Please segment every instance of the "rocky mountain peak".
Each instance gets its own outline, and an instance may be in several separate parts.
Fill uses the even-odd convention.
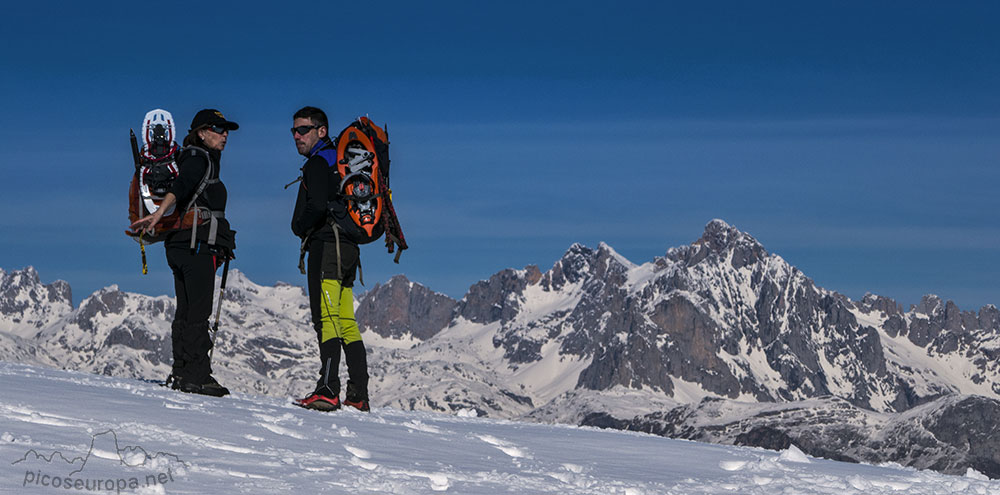
[[[60,280],[49,284],[43,284],[35,267],[29,266],[21,270],[9,272],[0,269],[0,331],[6,331],[22,336],[29,336],[33,332],[51,323],[72,310],[72,292],[68,283]]]
[[[227,287],[232,287],[257,286],[257,284],[251,281],[243,272],[235,268],[231,268],[227,276]],[[219,273],[221,274],[221,269]]]
[[[64,302],[70,305],[72,300],[71,289],[67,282],[58,280],[50,284],[42,284],[37,270],[31,265],[21,270],[16,270],[9,273],[0,268],[0,302],[5,297],[11,296],[26,291],[37,291],[39,295],[53,303]]]
[[[749,234],[741,231],[720,219],[714,219],[707,224],[701,237],[689,246],[669,249],[665,258],[673,261],[682,263],[687,266],[693,266],[707,259],[719,262],[729,259],[733,268],[739,269],[745,266],[755,264],[769,255],[762,244]]]
[[[739,268],[746,265],[753,264],[767,256],[766,250],[754,237],[731,226],[721,219],[714,219],[706,225],[703,235],[693,244],[708,249],[711,254],[717,254],[721,259],[728,251],[733,253],[732,263],[734,268]]]
[[[759,242],[750,235],[737,229],[737,228],[720,219],[714,219],[706,224],[702,236],[692,244],[699,245],[705,245],[715,252],[720,253],[737,246],[746,245],[763,249]]]
[[[634,268],[636,265],[620,254],[610,246],[604,242],[600,242],[596,255],[597,261],[604,263],[610,262],[619,265],[623,268],[628,269]]]
[[[537,266],[529,265],[524,270],[505,269],[495,274],[488,279],[472,285],[466,295],[458,303],[455,311],[457,316],[461,316],[472,322],[479,323],[489,323],[497,321],[508,321],[518,314],[521,302],[521,295],[526,287],[530,284],[536,283],[540,278],[538,274],[539,270]]]
[[[610,246],[601,241],[597,251],[594,254],[594,260],[591,266],[591,271],[590,275],[600,280],[604,280],[616,286],[621,286],[625,284],[627,280],[627,272],[636,266],[636,265],[618,253]]]
[[[0,270],[0,277],[3,277],[4,286],[19,286],[40,284],[40,279],[37,270],[32,266],[30,265],[21,270],[18,270],[8,273],[1,269]]]
[[[118,315],[122,314],[126,307],[126,294],[120,291],[118,285],[112,285],[101,289],[82,301],[79,309],[74,320],[82,329],[90,331],[96,330],[95,319],[101,316]]]
[[[227,282],[225,290],[225,295],[228,300],[242,302],[246,302],[261,294],[264,287],[255,283],[248,278],[244,273],[237,269],[230,269],[227,278]],[[216,278],[216,288],[221,282],[221,272]]]
[[[933,294],[927,294],[922,297],[920,302],[916,305],[911,305],[911,310],[924,315],[931,316],[944,309],[944,303],[941,298]]]
[[[595,260],[596,251],[579,243],[574,243],[542,278],[542,283],[545,288],[551,290],[560,290],[567,284],[574,284],[585,278],[590,271],[591,265]]]
[[[448,296],[433,291],[423,285],[411,282],[405,275],[396,275],[384,284],[377,284],[360,298],[357,310],[357,320],[364,330],[374,332],[384,337],[399,338],[408,335],[415,339],[426,340],[432,337],[448,325],[457,302]]]
[[[412,283],[406,276],[405,274],[397,274],[390,278],[390,280],[383,285],[386,287],[399,285],[409,287]],[[376,287],[380,285],[377,282]]]
[[[873,311],[879,311],[883,313],[887,316],[900,315],[904,312],[901,304],[890,298],[874,294],[869,292],[865,294],[861,300],[856,303],[856,306],[864,312],[869,313]]]

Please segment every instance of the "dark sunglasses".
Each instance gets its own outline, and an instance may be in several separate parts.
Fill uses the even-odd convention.
[[[206,129],[210,130],[213,132],[221,135],[222,134],[229,131],[229,128],[224,126],[216,125],[210,125],[212,126],[207,126]]]
[[[309,133],[313,129],[317,129],[321,126],[310,125],[302,126],[294,127],[290,129],[293,135],[298,134],[303,136]]]

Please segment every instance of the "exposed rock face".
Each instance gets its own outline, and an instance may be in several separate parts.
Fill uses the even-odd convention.
[[[595,250],[576,244],[538,282],[539,298],[559,294],[575,296],[574,304],[559,311],[518,318],[529,302],[524,293],[531,285],[525,272],[506,270],[472,288],[457,313],[475,323],[501,323],[494,345],[502,348],[511,363],[529,363],[541,360],[541,347],[550,341],[559,343],[559,354],[590,361],[578,376],[577,386],[597,390],[649,387],[674,396],[675,380],[696,383],[707,392],[723,397],[769,401],[802,399],[835,393],[862,407],[880,410],[904,410],[920,400],[888,370],[878,330],[860,325],[854,313],[858,308],[845,297],[816,287],[812,281],[778,257],[768,254],[756,240],[721,221],[712,221],[701,238],[690,246],[670,250],[666,257],[638,268],[604,245]],[[879,305],[895,308],[895,303],[884,301]]]
[[[496,321],[510,321],[518,312],[520,307],[518,295],[522,293],[532,279],[537,281],[539,271],[537,267],[532,266],[522,271],[507,269],[497,273],[485,281],[480,281],[471,287],[466,295],[458,304],[455,314],[475,323],[488,323]]]
[[[384,337],[399,338],[409,335],[418,340],[427,340],[447,326],[451,319],[453,311],[457,302],[448,296],[438,293],[418,284],[413,284],[404,275],[396,275],[385,284],[376,284],[372,290],[364,294],[359,300],[356,316],[363,330],[371,331]]]

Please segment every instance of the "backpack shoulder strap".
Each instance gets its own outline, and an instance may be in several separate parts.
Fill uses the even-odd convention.
[[[196,206],[196,202],[207,186],[211,184],[220,183],[218,176],[212,178],[215,165],[208,150],[192,145],[184,148],[183,153],[189,153],[192,157],[201,155],[206,161],[208,165],[202,178],[191,199],[184,210],[186,215],[188,211],[193,209],[198,210]],[[211,221],[209,239],[208,244],[214,244],[215,242],[217,227],[217,218],[221,216],[221,212],[208,211],[208,219]],[[195,251],[197,240],[197,235],[198,225],[201,219],[199,211],[195,211],[192,223],[192,231],[190,248]]]

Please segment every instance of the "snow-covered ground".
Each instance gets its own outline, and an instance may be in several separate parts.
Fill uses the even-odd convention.
[[[0,362],[0,493],[213,493],[377,493],[410,494],[441,492],[461,494],[530,493],[579,494],[931,494],[1000,494],[1000,483],[977,476],[956,477],[891,466],[876,467],[809,458],[794,448],[781,452],[679,441],[638,433],[512,422],[473,417],[470,410],[451,415],[376,408],[370,414],[351,410],[323,413],[295,408],[287,399],[239,394],[233,397],[215,398],[183,394],[137,381]]]

